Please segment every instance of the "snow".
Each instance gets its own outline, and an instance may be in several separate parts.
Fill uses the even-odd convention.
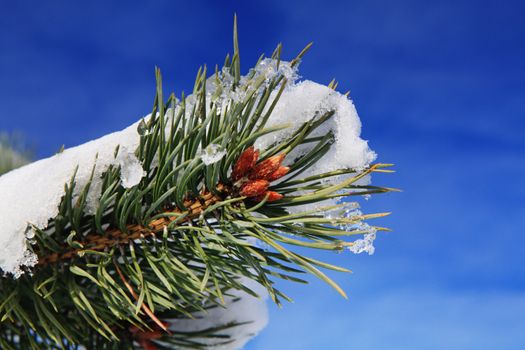
[[[216,163],[222,159],[226,154],[226,150],[221,147],[220,145],[216,144],[211,144],[201,151],[200,156],[201,159],[205,165],[210,165]]]
[[[250,279],[244,278],[241,283],[259,295],[260,298],[253,297],[242,291],[230,291],[231,296],[225,297],[225,307],[214,307],[206,312],[202,312],[195,315],[196,319],[179,319],[168,321],[172,323],[171,330],[182,332],[194,332],[213,327],[217,327],[233,323],[247,323],[220,331],[220,334],[228,335],[233,341],[227,344],[221,345],[214,345],[218,339],[199,339],[198,341],[208,345],[207,350],[234,350],[241,349],[250,339],[258,334],[268,324],[268,311],[266,305],[266,300],[268,295],[264,287]],[[240,297],[238,301],[233,300]]]
[[[375,250],[373,243],[376,238],[376,233],[374,232],[372,233],[365,234],[363,239],[359,239],[353,242],[353,245],[349,246],[348,249],[352,252],[356,254],[359,254],[363,252],[367,252],[370,255],[374,254]]]
[[[130,148],[126,146],[123,153],[119,150],[116,161],[120,165],[121,171],[121,176],[122,186],[125,188],[131,188],[139,184],[141,180],[146,174],[139,160],[135,155],[136,147]]]
[[[27,250],[26,233],[30,238],[33,234],[30,225],[40,229],[45,229],[49,220],[57,216],[59,204],[64,193],[64,185],[70,181],[78,165],[78,169],[75,179],[77,192],[88,182],[95,164],[93,185],[88,196],[88,212],[96,209],[102,185],[100,179],[103,173],[112,165],[119,165],[121,169],[121,178],[123,187],[129,188],[138,184],[145,173],[135,155],[139,142],[136,123],[123,130],[73,148],[67,149],[52,157],[35,162],[10,172],[0,177],[0,191],[2,195],[0,204],[0,267],[4,273],[10,273],[17,277],[22,273],[21,266],[33,266],[37,261],[36,256]],[[115,148],[120,145],[118,156],[114,157]]]
[[[206,83],[207,98],[215,102],[220,110],[223,103],[234,102],[236,103],[242,101],[254,88],[253,83],[263,78],[266,82],[259,89],[259,93],[265,87],[269,85],[270,81],[277,76],[281,75],[288,81],[292,83],[296,81],[299,77],[297,68],[291,66],[291,63],[286,61],[280,61],[278,66],[276,60],[266,58],[262,60],[244,76],[240,77],[239,88],[233,89],[234,79],[227,68],[223,68],[220,73],[219,82],[215,76],[209,77]],[[192,102],[191,97],[188,101]]]
[[[376,237],[377,229],[365,222],[359,221],[363,214],[360,208],[359,202],[344,202],[342,208],[338,211],[334,209],[335,213],[334,217],[339,218],[353,219],[355,222],[351,223],[336,225],[340,229],[350,232],[354,232],[358,231],[361,235],[363,232],[363,238],[355,240],[348,248],[348,249],[355,254],[359,254],[366,251],[369,255],[373,255],[375,251],[375,248],[373,244]],[[331,218],[331,212],[327,213]]]
[[[335,140],[330,150],[312,167],[303,173],[300,178],[334,170],[348,168],[363,169],[376,159],[376,155],[368,146],[367,141],[360,138],[361,128],[361,123],[354,105],[351,100],[344,95],[326,86],[307,80],[293,84],[284,91],[267,123],[268,127],[287,124],[292,126],[283,130],[263,136],[257,140],[256,147],[260,149],[266,149],[274,143],[290,135],[306,122],[311,120],[329,111],[335,111],[333,117],[315,130],[309,137],[323,136],[330,132],[334,133]],[[288,155],[284,163],[289,162],[306,153],[314,147],[315,143],[311,143],[297,148]]]
[[[254,73],[255,79],[262,75],[265,76],[267,83],[272,79],[278,75],[281,75],[289,82],[293,83],[299,79],[298,71],[296,67],[292,67],[290,62],[286,61],[280,61],[278,66],[276,60],[269,58],[265,58],[258,63],[254,69],[255,75]]]

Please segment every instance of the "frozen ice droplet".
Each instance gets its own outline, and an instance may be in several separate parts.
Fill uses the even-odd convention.
[[[143,118],[139,123],[137,127],[137,131],[139,135],[144,136],[148,134],[149,132],[148,128],[147,127],[146,123]]]
[[[36,233],[36,230],[33,228],[28,228],[28,229],[25,234],[26,238],[30,240],[34,238]]]
[[[211,144],[201,151],[200,157],[205,165],[210,165],[215,163],[221,160],[226,154],[226,150],[223,149],[221,145],[215,144]]]

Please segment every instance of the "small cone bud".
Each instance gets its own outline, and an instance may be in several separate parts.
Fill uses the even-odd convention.
[[[278,170],[281,164],[285,157],[285,153],[273,156],[263,161],[256,165],[250,173],[249,178],[253,180],[256,179],[267,179],[277,170]]]
[[[148,340],[141,340],[140,339],[139,344],[144,350],[157,350],[158,348],[154,343]]]
[[[151,341],[156,340],[161,338],[166,333],[159,329],[158,325],[155,325],[153,330],[143,330],[134,325],[129,327],[130,334],[131,332],[135,339],[143,349],[148,350],[157,350],[158,348],[156,344]],[[171,324],[167,323],[163,323],[166,328]]]
[[[282,177],[288,173],[290,169],[289,167],[281,166],[277,169],[277,170],[272,173],[268,178],[269,181],[273,181],[278,179]]]
[[[250,181],[243,185],[239,193],[243,196],[249,197],[253,197],[258,196],[266,192],[266,191],[269,186],[269,181],[261,179],[257,180]]]
[[[258,196],[252,199],[255,201],[263,201],[267,194],[268,195],[267,202],[271,202],[282,199],[283,197],[283,195],[277,192],[273,191],[267,191],[261,195]]]
[[[234,182],[245,176],[248,172],[248,171],[254,167],[258,159],[259,155],[259,151],[255,150],[253,146],[251,146],[242,153],[237,161],[234,166],[231,177]]]
[[[162,331],[158,330],[153,330],[155,331],[148,331],[141,333],[139,337],[143,339],[149,339],[147,340],[156,339],[160,339],[163,335],[164,334]]]
[[[129,331],[133,334],[137,333],[141,331],[140,328],[139,329],[136,325],[132,325],[129,327]]]

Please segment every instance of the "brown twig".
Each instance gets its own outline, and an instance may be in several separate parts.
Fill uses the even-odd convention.
[[[184,204],[187,209],[183,211],[178,208],[164,213],[180,214],[181,215],[166,216],[152,221],[146,226],[137,224],[127,225],[127,233],[117,228],[110,229],[103,235],[96,234],[92,233],[87,235],[83,243],[83,248],[72,248],[66,245],[63,251],[50,254],[39,257],[38,266],[53,264],[63,260],[71,259],[79,255],[84,251],[93,251],[102,252],[109,248],[125,245],[132,241],[146,237],[154,237],[167,226],[178,219],[182,215],[186,215],[181,222],[185,222],[197,218],[204,210],[222,200],[222,193],[227,193],[225,185],[220,185],[216,188],[221,195],[217,195],[207,191],[194,200],[187,200]]]
[[[141,305],[141,307],[154,323],[167,333],[171,335],[171,333],[165,325],[158,319],[147,305],[143,302]],[[114,265],[119,276],[122,281],[135,300],[138,302],[139,299],[138,296],[133,288],[125,278],[123,274],[117,264],[114,261]]]

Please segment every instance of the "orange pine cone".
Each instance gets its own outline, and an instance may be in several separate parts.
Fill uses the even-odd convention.
[[[263,179],[259,179],[257,180],[249,181],[241,187],[240,194],[243,196],[249,197],[253,197],[258,196],[264,193],[265,193],[269,186],[269,181]]]
[[[249,179],[255,180],[256,179],[267,179],[277,170],[278,170],[281,164],[285,157],[285,153],[273,156],[261,162],[255,166],[249,175]]]
[[[272,173],[268,178],[269,181],[273,181],[278,179],[282,177],[288,173],[290,169],[289,167],[284,166],[280,166],[277,170]]]
[[[237,181],[246,175],[250,169],[254,167],[258,159],[259,155],[259,151],[254,149],[254,146],[251,146],[242,153],[237,161],[234,166],[231,177],[233,181]]]
[[[273,191],[267,191],[264,193],[256,197],[252,198],[255,201],[263,201],[267,194],[268,195],[267,202],[271,202],[282,199],[283,197],[283,195],[277,192]]]

